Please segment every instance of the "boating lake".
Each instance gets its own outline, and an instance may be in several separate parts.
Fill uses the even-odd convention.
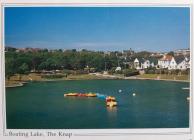
[[[189,83],[164,81],[144,80],[81,80],[73,81],[36,82],[31,82],[22,87],[10,88],[6,88],[6,108],[7,128],[10,129],[91,129],[114,128],[189,128],[189,101],[186,99],[189,95],[189,90],[183,90],[184,87],[189,87]],[[76,97],[64,97],[64,94],[69,92],[79,92],[83,93],[88,92],[93,92],[108,95],[115,96],[119,106],[112,108],[106,107],[106,101],[98,98]],[[131,95],[136,92],[136,96]],[[121,94],[118,90],[122,90]]]

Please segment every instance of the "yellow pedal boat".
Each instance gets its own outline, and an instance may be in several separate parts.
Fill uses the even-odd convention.
[[[110,96],[106,97],[106,99],[107,103],[109,101],[115,101],[116,99],[116,98],[112,96]]]
[[[78,93],[67,93],[69,94],[64,94],[64,96],[78,96]]]
[[[109,102],[108,102],[105,104],[109,107],[112,107],[117,106],[117,102],[111,101]]]
[[[85,95],[88,97],[96,97],[97,95],[93,93],[89,93]]]

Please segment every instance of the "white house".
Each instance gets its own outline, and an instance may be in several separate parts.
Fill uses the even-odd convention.
[[[151,67],[150,61],[149,60],[145,60],[145,61],[141,63],[141,67],[142,69],[146,69],[150,67]]]
[[[189,67],[190,69],[190,60],[186,57],[177,65],[177,69],[184,70],[188,69]]]
[[[139,70],[142,69],[146,69],[152,67],[156,66],[154,64],[154,62],[149,61],[151,60],[147,60],[143,58],[139,60],[136,58],[133,63],[135,69]]]
[[[169,70],[172,69],[177,69],[177,64],[174,58],[173,56],[170,62],[170,64],[168,68]]]
[[[164,55],[163,58],[162,58],[158,60],[158,64],[159,68],[165,68],[172,69],[176,69],[177,68],[177,64],[173,56],[168,55]]]
[[[136,58],[134,61],[134,68],[138,70],[141,69],[140,66],[139,60]]]

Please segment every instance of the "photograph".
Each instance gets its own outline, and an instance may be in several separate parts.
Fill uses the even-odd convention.
[[[150,129],[191,128],[190,113],[191,108],[190,104],[191,100],[191,70],[192,66],[191,57],[190,6],[113,6],[62,6],[4,6],[4,47],[3,45],[5,68],[4,72],[5,86],[5,129],[84,129],[132,129]]]

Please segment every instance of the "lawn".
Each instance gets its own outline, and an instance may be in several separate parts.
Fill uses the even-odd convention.
[[[136,77],[140,78],[144,78],[157,79],[159,77],[161,78],[159,79],[163,79],[176,80],[184,80],[189,81],[189,75],[174,75],[160,74],[142,74],[144,75],[139,75]]]

